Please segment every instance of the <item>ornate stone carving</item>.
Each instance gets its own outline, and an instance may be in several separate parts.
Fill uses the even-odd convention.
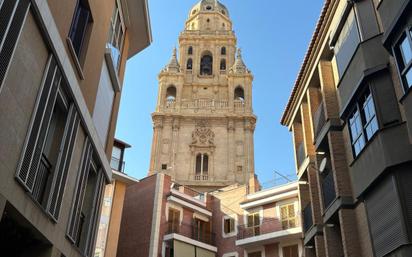
[[[197,122],[195,130],[192,133],[192,145],[209,146],[214,146],[214,139],[215,135],[213,131],[210,129],[209,125],[206,120],[201,120]]]

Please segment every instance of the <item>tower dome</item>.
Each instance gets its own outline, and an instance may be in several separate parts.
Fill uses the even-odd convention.
[[[189,16],[191,17],[202,11],[205,12],[218,12],[228,17],[229,17],[229,13],[227,8],[217,0],[202,0],[196,4],[191,10]]]

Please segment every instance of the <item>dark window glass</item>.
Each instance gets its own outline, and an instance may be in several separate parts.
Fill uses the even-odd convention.
[[[191,58],[189,60],[188,58],[187,65],[187,70],[192,70],[193,64],[193,62]]]
[[[200,174],[201,173],[201,169],[202,155],[200,154],[199,153],[196,157],[196,174]]]
[[[167,170],[167,164],[162,164],[162,170]]]
[[[349,117],[348,121],[351,137],[351,141],[354,155],[357,156],[364,147],[367,141],[369,141],[378,129],[378,123],[377,121],[374,103],[369,87],[363,94],[360,99],[356,104],[355,109]]]
[[[221,50],[221,55],[226,55],[226,47],[222,47]],[[224,28],[224,23],[223,26]]]
[[[201,59],[200,74],[203,75],[212,75],[213,73],[213,57],[210,55],[204,55]]]
[[[91,14],[90,10],[88,6],[84,0],[79,0],[75,10],[71,27],[69,34],[69,38],[70,38],[73,45],[74,50],[78,58],[79,58],[82,51],[86,35],[87,28],[91,20]]]
[[[226,60],[224,59],[222,59],[220,65],[220,70],[223,70],[221,71],[226,70]]]
[[[348,16],[346,21],[341,31],[337,41],[334,47],[334,50],[336,58],[337,68],[338,66],[339,77],[343,77],[342,76],[354,54],[360,41],[359,32],[353,9]]]
[[[188,54],[191,55],[193,54],[193,48],[191,45],[188,49]]]
[[[207,173],[208,171],[208,155],[204,154],[206,155],[203,155],[203,173]]]

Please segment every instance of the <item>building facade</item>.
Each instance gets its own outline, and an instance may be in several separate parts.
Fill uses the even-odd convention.
[[[202,0],[191,9],[183,31],[179,37],[179,52],[175,49],[169,64],[160,72],[158,96],[156,111],[152,114],[154,129],[149,176],[160,172],[170,175],[180,184],[191,186],[202,191],[208,191],[235,183],[247,183],[254,178],[254,159],[253,138],[256,120],[252,107],[252,75],[243,62],[240,50],[236,50],[236,37],[232,29],[232,25],[227,8],[216,0]]]
[[[126,61],[150,44],[152,38],[146,1],[116,1],[72,0],[68,1],[6,0],[0,2],[0,173],[0,250],[4,256],[93,256],[94,247],[103,195],[104,186],[111,181],[112,173],[109,165]]]
[[[350,1],[327,0],[283,116],[281,122],[292,131],[296,161],[296,169],[299,180],[299,191],[303,222],[305,256],[376,256],[412,256],[410,235],[411,190],[409,176],[412,165],[411,125],[409,100],[411,80],[411,1],[370,0]]]
[[[141,180],[127,188],[121,223],[119,242],[117,254],[118,257],[134,256],[139,257],[274,257],[300,257],[302,250],[302,230],[300,224],[297,183],[292,183],[249,194],[247,185],[236,184],[208,193],[202,193],[185,186],[175,183],[169,175],[159,173]]]

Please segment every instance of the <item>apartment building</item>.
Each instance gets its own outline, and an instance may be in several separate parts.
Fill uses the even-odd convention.
[[[411,43],[410,31],[411,21],[411,1],[369,0],[350,1],[326,0],[323,9],[281,121],[292,132],[299,185],[299,192],[303,223],[305,256],[377,256],[412,256],[410,236],[410,176],[408,172],[412,166],[412,157],[410,107],[408,103],[410,87]]]
[[[125,174],[125,163],[124,158],[126,149],[131,147],[130,145],[120,140],[115,138],[112,153],[111,163],[112,173],[112,179],[111,184],[106,185],[104,192],[102,209],[100,215],[96,246],[94,257],[114,257],[116,256],[119,237],[121,220],[126,190],[127,187],[131,185],[136,184],[138,180]]]
[[[56,0],[0,0],[0,173],[0,250],[4,256],[92,256],[105,184],[111,183],[112,175],[109,160],[111,153],[126,61],[151,43],[151,35],[147,1],[115,0],[111,1],[81,0],[60,1]]]
[[[235,184],[210,193],[200,193],[190,188],[173,182],[170,176],[160,173],[146,178],[127,188],[123,212],[117,256],[122,257],[126,256],[203,257],[299,257],[302,251],[302,230],[300,224],[297,183],[292,183],[249,194],[249,185]]]

